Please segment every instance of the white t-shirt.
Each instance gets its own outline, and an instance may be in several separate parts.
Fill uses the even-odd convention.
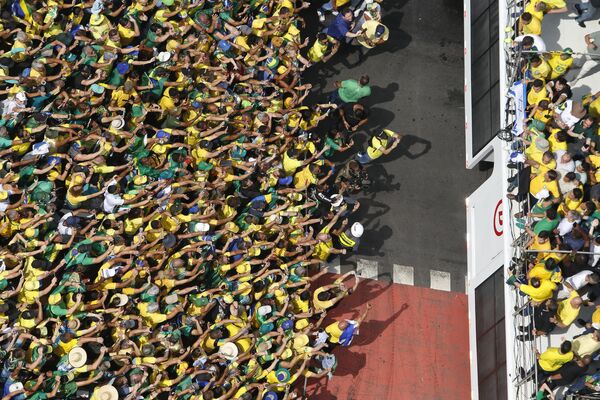
[[[121,198],[118,194],[112,194],[107,191],[104,194],[103,210],[107,213],[113,213],[115,208],[116,207],[124,204],[125,200]],[[116,181],[111,181],[108,186],[109,187],[116,185]]]
[[[570,277],[565,279],[565,282],[569,284],[573,289],[578,290],[585,286],[587,284],[585,280],[587,276],[591,275],[593,272],[588,270],[584,270]]]
[[[569,221],[568,218],[564,217],[560,222],[557,228],[559,231],[559,236],[563,236],[567,234],[572,231],[574,222],[580,223],[580,220],[573,221]]]
[[[562,163],[561,160],[562,156],[567,152],[563,150],[558,150],[554,153],[555,155],[556,162],[557,164],[555,170],[562,176],[570,172],[574,172],[575,170],[575,163],[572,159],[566,163]]]
[[[546,47],[545,43],[541,37],[537,35],[532,34],[528,34],[526,35],[522,35],[515,38],[514,41],[520,44],[525,37],[525,36],[529,36],[532,37],[533,41],[533,46],[540,52],[544,52],[546,51]]]
[[[5,212],[10,205],[9,199],[7,196],[7,199],[5,200],[0,201],[0,212]],[[14,192],[6,187],[2,185],[0,185],[0,191],[5,191],[9,194],[7,195],[9,196],[13,194]]]
[[[566,124],[569,128],[573,127],[581,118],[573,116],[571,113],[573,106],[573,100],[568,100],[563,103],[565,108],[557,107],[555,108],[555,112],[559,115],[562,122]]]
[[[69,213],[65,214],[60,220],[58,224],[57,231],[58,229],[59,234],[64,235],[70,235],[73,233],[73,229],[74,228],[65,226],[64,224],[67,219],[73,215],[70,211]]]

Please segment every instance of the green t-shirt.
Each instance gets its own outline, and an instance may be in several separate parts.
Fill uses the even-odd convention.
[[[558,216],[555,220],[550,220],[546,217],[536,223],[533,230],[537,236],[540,232],[545,231],[551,232],[552,231],[558,226],[560,222],[560,218]]]
[[[342,101],[346,103],[354,103],[358,101],[358,100],[371,94],[371,88],[368,86],[361,86],[358,81],[353,79],[349,79],[341,82],[341,86],[338,90],[338,94]]]
[[[12,140],[6,138],[0,137],[0,149],[5,149],[11,146],[12,146],[13,142]]]
[[[325,157],[331,157],[334,153],[336,151],[341,147],[339,143],[334,139],[327,137],[325,141],[325,145],[328,145],[330,148],[324,152]]]

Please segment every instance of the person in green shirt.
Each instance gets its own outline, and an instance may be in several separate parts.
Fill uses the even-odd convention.
[[[350,79],[339,82],[339,81],[334,82],[337,89],[329,96],[329,102],[340,105],[344,103],[355,103],[362,98],[369,96],[371,93],[371,89],[368,85],[370,80],[368,75],[364,75],[358,80]]]
[[[536,235],[543,231],[547,231],[551,232],[557,227],[560,222],[560,217],[559,217],[555,208],[551,207],[545,211],[544,216],[541,220],[537,221],[533,227],[533,231],[534,231]]]

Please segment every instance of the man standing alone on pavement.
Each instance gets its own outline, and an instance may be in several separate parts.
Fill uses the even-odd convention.
[[[329,102],[340,105],[346,103],[355,103],[362,98],[369,96],[371,93],[371,89],[369,85],[369,75],[364,75],[358,80],[350,79],[342,81],[335,81],[336,90],[329,95]]]

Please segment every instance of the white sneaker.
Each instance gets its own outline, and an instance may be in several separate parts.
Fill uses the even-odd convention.
[[[332,15],[336,16],[340,13],[338,11],[334,10],[331,11]]]

